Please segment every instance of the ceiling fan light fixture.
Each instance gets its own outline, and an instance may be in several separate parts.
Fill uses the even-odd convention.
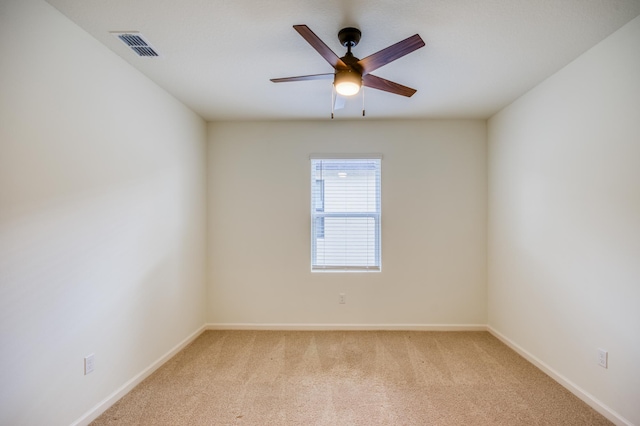
[[[362,84],[362,79],[361,75],[351,70],[342,70],[336,72],[334,80],[334,85],[338,94],[345,96],[352,96],[358,93]]]
[[[356,95],[363,86],[407,97],[411,97],[416,91],[415,89],[372,75],[371,72],[412,52],[424,46],[424,42],[420,36],[416,34],[368,56],[363,59],[356,58],[351,51],[359,42],[362,34],[359,29],[351,27],[341,29],[338,34],[338,38],[347,51],[343,57],[338,57],[307,25],[294,25],[293,27],[331,66],[336,72],[271,79],[274,83],[303,81],[334,78],[334,86],[337,94],[342,96],[335,96],[332,89],[332,119],[334,109],[339,109],[344,102],[344,97]]]

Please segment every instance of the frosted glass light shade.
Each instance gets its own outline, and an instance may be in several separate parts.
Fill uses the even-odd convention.
[[[362,79],[361,75],[357,73],[350,70],[346,70],[337,72],[335,76],[334,83],[337,93],[344,96],[351,96],[357,94],[359,91],[362,83]]]

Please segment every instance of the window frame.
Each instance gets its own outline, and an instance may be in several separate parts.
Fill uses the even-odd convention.
[[[382,217],[382,154],[311,154],[310,158],[311,178],[311,220],[310,224],[311,250],[311,272],[382,272],[382,229],[381,225]],[[375,186],[376,190],[376,212],[325,212],[325,206],[326,194],[324,188],[324,179],[317,179],[313,160],[339,161],[360,160],[378,160]],[[373,219],[374,225],[374,265],[318,265],[317,258],[317,241],[314,224],[316,220],[322,219],[322,239],[325,235],[325,218],[348,218],[351,217],[368,217]],[[320,198],[322,207],[314,206],[314,192],[321,188]],[[322,185],[318,185],[318,181],[322,181]]]

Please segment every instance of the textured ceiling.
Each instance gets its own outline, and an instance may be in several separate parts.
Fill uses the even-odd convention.
[[[375,71],[375,75],[419,90],[411,99],[372,89],[365,90],[367,118],[487,118],[632,19],[640,13],[640,1],[636,0],[337,0],[320,1],[276,0],[269,2],[262,0],[47,0],[54,6],[101,42],[207,120],[282,119],[323,119],[329,117],[331,108],[331,80],[274,84],[270,78],[331,72],[332,68],[291,26],[306,23],[339,57],[345,53],[337,38],[338,30],[353,25],[362,31],[362,39],[353,52],[360,59],[418,32],[426,43],[425,47]],[[109,32],[118,30],[140,31],[163,56],[154,59],[137,57]],[[362,97],[348,99],[345,109],[337,111],[336,118],[353,118],[361,115]]]

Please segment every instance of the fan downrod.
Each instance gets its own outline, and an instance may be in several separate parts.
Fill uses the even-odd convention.
[[[350,48],[355,47],[359,43],[361,36],[361,32],[359,29],[351,27],[347,27],[340,30],[338,34],[338,38],[341,44],[345,47]]]

